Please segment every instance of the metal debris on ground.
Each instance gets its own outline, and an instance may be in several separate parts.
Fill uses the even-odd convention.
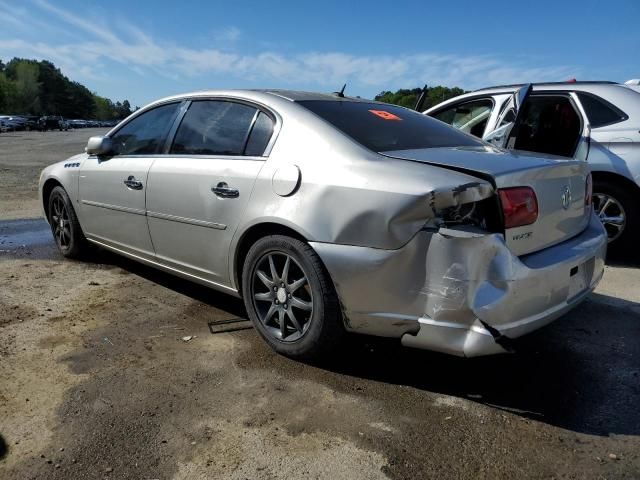
[[[222,320],[208,322],[208,326],[211,334],[226,333],[235,332],[235,331],[251,329],[253,327],[250,320],[243,318],[238,317],[234,318]]]

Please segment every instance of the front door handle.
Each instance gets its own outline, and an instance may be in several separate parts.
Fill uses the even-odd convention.
[[[136,190],[140,190],[144,187],[143,186],[142,182],[138,180],[132,175],[126,179],[124,180],[124,184],[130,189]]]
[[[235,198],[239,197],[239,190],[229,187],[226,182],[220,182],[216,186],[211,188],[211,191],[217,196],[221,198]]]

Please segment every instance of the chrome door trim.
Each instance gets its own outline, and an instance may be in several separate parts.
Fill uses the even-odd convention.
[[[81,204],[82,203],[86,205],[118,211],[145,216],[146,214],[145,210],[138,209],[120,206],[98,202],[87,200],[81,200]]]
[[[178,216],[162,213],[157,212],[147,211],[147,216],[149,217],[182,223],[220,230],[225,230],[227,227],[227,225],[218,223],[201,220],[185,217]]]

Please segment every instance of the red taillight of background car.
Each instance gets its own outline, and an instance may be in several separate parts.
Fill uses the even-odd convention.
[[[592,177],[591,173],[589,173],[586,178],[585,193],[585,205],[589,207],[591,207],[592,201],[592,190],[593,188]]]
[[[532,224],[537,220],[538,214],[538,206],[536,194],[532,188],[528,187],[516,187],[514,188],[499,189],[499,194],[504,216],[505,228],[512,228]]]

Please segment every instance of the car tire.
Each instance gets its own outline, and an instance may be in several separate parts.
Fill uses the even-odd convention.
[[[324,357],[331,351],[335,351],[341,344],[345,334],[338,298],[329,275],[317,254],[309,245],[297,239],[274,234],[258,240],[248,251],[242,270],[242,290],[244,302],[249,317],[259,334],[276,352],[292,358],[311,360]]]
[[[51,192],[48,201],[48,218],[57,248],[64,257],[78,259],[82,258],[88,253],[89,247],[88,243],[83,233],[71,201],[64,188],[60,186],[56,186]]]
[[[603,222],[610,238],[609,251],[615,253],[622,253],[631,248],[634,244],[640,240],[640,206],[632,191],[617,183],[606,180],[594,180],[593,190],[594,206],[594,210],[599,217],[603,220],[607,218],[614,218],[621,213],[624,218],[624,225],[622,231],[616,236],[616,228],[614,224]],[[605,211],[602,207],[606,204],[606,199],[610,199],[613,201]]]

